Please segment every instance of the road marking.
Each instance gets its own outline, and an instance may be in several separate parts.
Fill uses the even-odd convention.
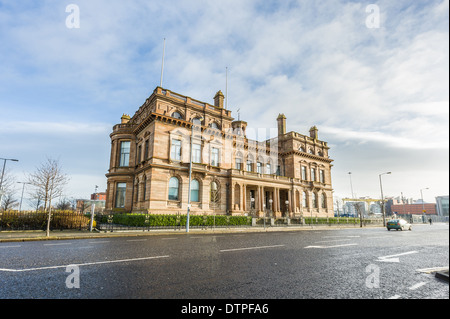
[[[161,240],[172,240],[177,239],[179,238],[161,238]]]
[[[429,273],[441,271],[448,271],[449,269],[448,265],[447,267],[434,267],[430,268],[416,269],[416,271],[425,273]]]
[[[93,262],[76,264],[62,265],[51,266],[41,267],[32,268],[20,269],[10,269],[0,268],[0,271],[11,272],[23,272],[40,270],[53,269],[61,268],[65,268],[70,265],[71,266],[84,266],[95,265],[104,264],[115,263],[128,262],[146,260],[162,258],[167,258],[170,256],[166,255],[168,256],[159,256],[147,257],[135,258],[116,260],[105,261]]]
[[[386,256],[378,257],[378,261],[385,262],[400,262],[399,258],[393,258],[391,257],[396,257],[406,255],[417,253],[419,252],[417,251],[408,251],[410,252],[406,252],[398,254]]]
[[[395,295],[388,298],[389,299],[399,299],[402,297],[399,295]]]
[[[45,246],[55,246],[66,245],[70,245],[73,243],[52,243],[50,244],[42,244]]]
[[[349,241],[352,239],[338,239],[334,240],[320,241],[319,241],[315,243],[319,243],[334,242],[345,241]]]
[[[18,248],[22,246],[20,245],[11,245],[7,246],[0,246],[0,248]]]
[[[93,244],[108,243],[111,241],[91,241],[87,243]]]
[[[284,245],[273,245],[269,246],[265,246],[249,247],[242,248],[228,249],[220,250],[220,252],[237,251],[243,250],[260,249],[270,248],[281,247],[286,246]]]
[[[351,244],[334,245],[329,246],[325,246],[315,245],[304,247],[305,248],[317,248],[321,249],[328,248],[332,248],[341,247],[350,246],[359,245],[355,243],[353,243]]]
[[[341,235],[337,236],[338,235],[334,236],[323,236],[323,238],[358,238],[361,236],[357,235]]]
[[[415,290],[425,285],[426,284],[428,283],[425,282],[420,282],[416,284],[410,287],[409,286],[409,290]]]
[[[130,240],[126,240],[130,242],[147,241],[147,239],[132,239]]]

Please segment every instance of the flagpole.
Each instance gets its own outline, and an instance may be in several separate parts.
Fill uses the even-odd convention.
[[[226,67],[226,87],[225,100],[226,104],[225,102],[225,108],[228,109],[227,104],[228,106],[228,67]]]
[[[164,37],[163,48],[162,63],[161,72],[160,83],[160,87],[162,87],[163,75],[164,63],[165,47],[165,39]]]

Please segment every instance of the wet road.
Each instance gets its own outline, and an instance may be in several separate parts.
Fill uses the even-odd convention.
[[[167,298],[186,299],[209,298],[238,299],[355,299],[368,298],[372,299],[449,298],[449,284],[426,272],[428,268],[449,266],[449,224],[428,225],[415,225],[413,231],[387,231],[383,228],[312,230],[259,233],[205,234],[181,234],[155,236],[9,243],[0,243],[0,298]]]

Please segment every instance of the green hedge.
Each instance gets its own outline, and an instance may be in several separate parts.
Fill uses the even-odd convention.
[[[130,213],[132,214],[113,214],[112,223],[126,226],[139,227],[156,227],[171,226],[173,227],[186,225],[186,215],[170,215],[136,214]],[[225,216],[221,215],[217,216],[209,216],[191,215],[189,225],[194,226],[251,226],[251,217],[245,216]],[[97,215],[97,223],[107,223],[109,218],[105,215]]]
[[[7,211],[5,212],[0,212],[0,230],[42,230],[46,228],[49,213],[45,212],[24,211],[20,212],[16,211]],[[89,217],[83,214],[70,211],[53,211],[50,225],[50,229],[80,229],[87,228],[89,224]]]

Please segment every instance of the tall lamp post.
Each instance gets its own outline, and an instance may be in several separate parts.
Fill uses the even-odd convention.
[[[426,220],[425,218],[426,212],[424,208],[423,192],[423,190],[427,190],[429,189],[428,187],[426,188],[420,189],[421,196],[422,206],[422,216],[424,224]]]
[[[26,184],[30,184],[32,183],[24,182],[16,182],[19,183],[23,184],[22,192],[21,197],[19,208],[19,212],[21,212],[22,201],[23,199],[24,189]]]
[[[187,211],[186,228],[186,232],[189,232],[190,212],[191,202],[190,204],[191,198],[190,199],[191,191],[191,183],[192,167],[193,147],[194,132],[194,128],[196,125],[193,121],[191,128],[190,152],[189,170],[188,191],[188,200]],[[200,124],[203,119],[202,117],[198,119],[200,122]]]
[[[348,172],[350,180],[351,192],[352,198],[353,200],[354,196],[352,182],[351,174],[353,173],[349,172]]]
[[[4,160],[3,166],[2,173],[0,181],[0,205],[2,200],[3,194],[2,187],[4,175],[6,163],[6,161],[13,161],[18,162],[18,160],[16,159],[12,159],[0,158],[0,160]]]
[[[383,192],[382,185],[382,181],[381,176],[387,174],[391,174],[391,172],[387,172],[385,173],[379,174],[380,187],[381,193],[382,212],[383,218],[383,226],[386,226],[385,217],[385,208]]]

